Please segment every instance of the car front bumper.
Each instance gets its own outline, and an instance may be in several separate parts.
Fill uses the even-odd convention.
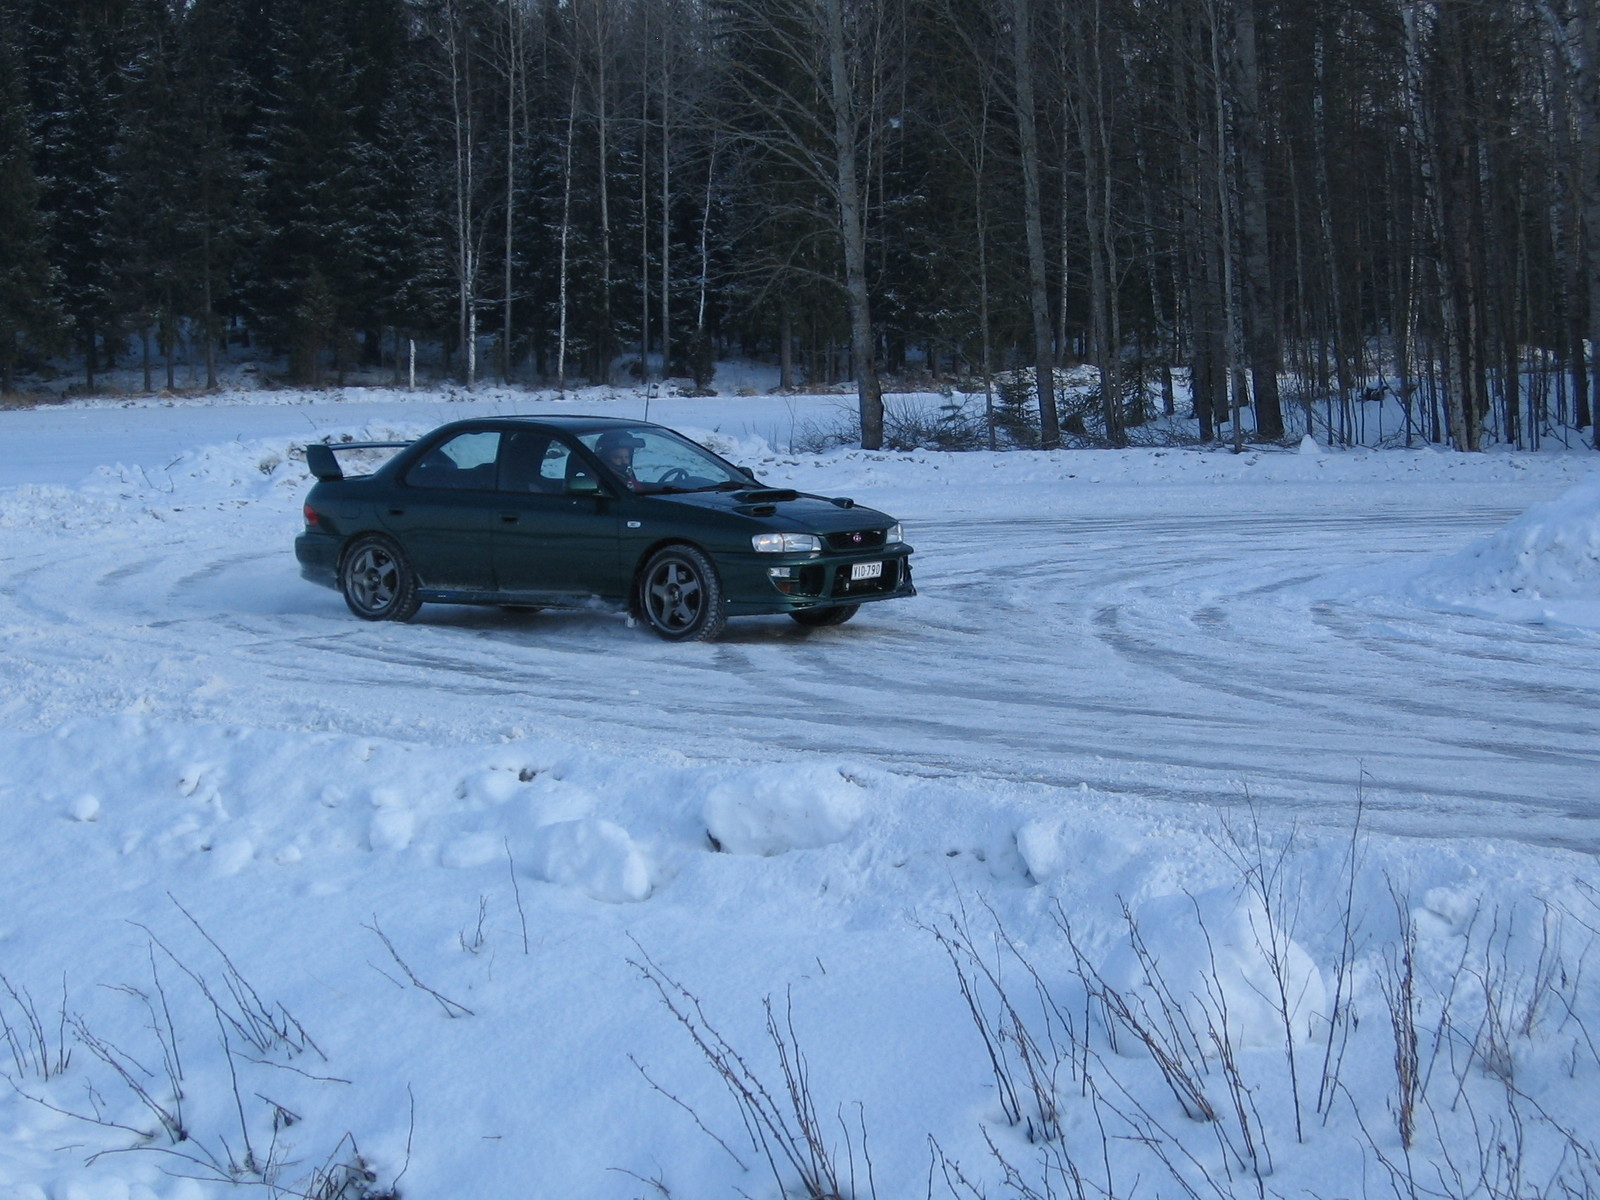
[[[877,555],[791,556],[756,554],[718,557],[729,615],[779,614],[915,596],[910,563],[912,548],[903,544]],[[882,563],[878,576],[859,579],[852,578],[853,568],[863,563]]]

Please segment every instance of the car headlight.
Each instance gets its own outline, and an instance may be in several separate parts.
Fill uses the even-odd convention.
[[[788,533],[764,533],[751,536],[754,551],[761,553],[819,553],[823,547],[821,541],[816,535]]]
[[[887,531],[885,538],[886,544],[902,543],[905,539],[901,522],[895,522]]]

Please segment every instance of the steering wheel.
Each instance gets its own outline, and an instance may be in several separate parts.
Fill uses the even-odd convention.
[[[682,482],[690,478],[689,472],[684,467],[672,467],[663,472],[656,482],[660,484],[672,484]]]

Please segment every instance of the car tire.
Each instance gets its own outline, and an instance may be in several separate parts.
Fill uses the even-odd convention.
[[[365,620],[409,621],[420,608],[417,578],[401,548],[387,537],[369,534],[355,538],[346,549],[339,567],[340,589],[351,612]]]
[[[635,602],[637,614],[658,636],[671,641],[711,641],[721,633],[726,623],[726,610],[719,577],[714,565],[704,553],[693,546],[675,545],[661,549],[649,558],[640,574]]]
[[[843,605],[826,608],[815,608],[792,611],[789,615],[796,623],[809,628],[817,628],[841,625],[854,617],[859,610],[860,605]]]

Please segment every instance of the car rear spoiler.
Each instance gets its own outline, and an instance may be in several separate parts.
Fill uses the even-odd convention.
[[[380,449],[398,449],[410,445],[410,442],[348,442],[332,443],[319,442],[306,444],[306,463],[315,478],[321,481],[336,481],[344,478],[344,472],[337,459],[334,451]]]

